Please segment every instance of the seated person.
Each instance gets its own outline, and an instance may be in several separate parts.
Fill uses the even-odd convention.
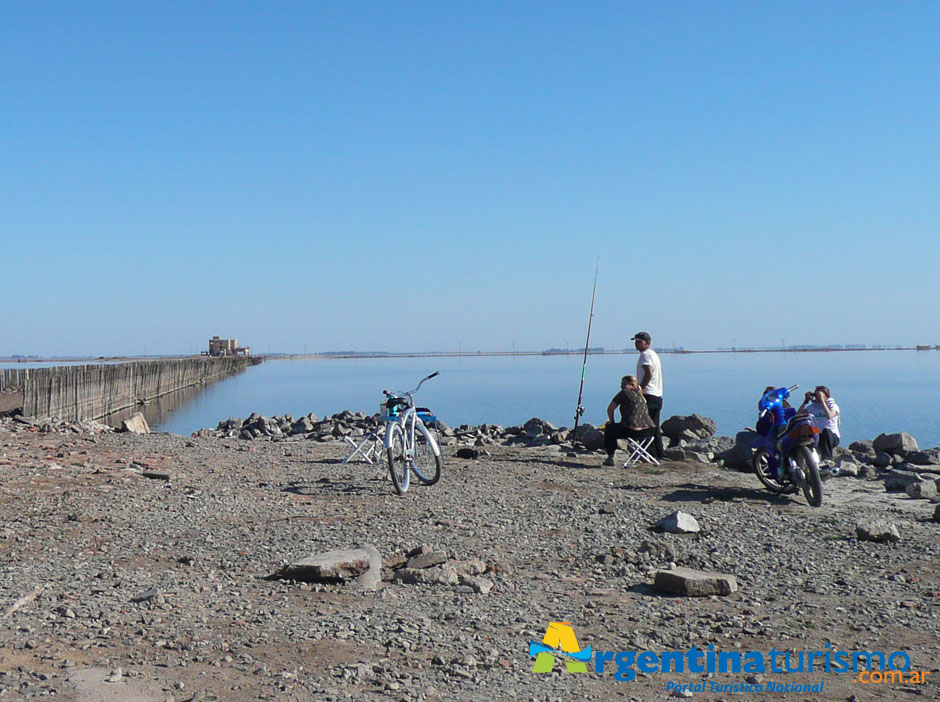
[[[821,458],[831,461],[833,457],[833,449],[840,443],[840,409],[831,396],[829,388],[825,386],[816,386],[814,391],[805,393],[804,402],[799,406],[799,411],[805,411],[813,416],[815,426],[820,430],[818,447]]]
[[[621,381],[621,390],[612,400],[607,409],[608,421],[605,427],[605,447],[608,457],[604,462],[604,466],[613,466],[615,453],[618,439],[627,438],[638,440],[655,434],[655,425],[649,414],[646,401],[641,391],[636,377],[632,375],[625,375]],[[615,423],[614,414],[616,407],[620,407],[621,419],[619,424]]]

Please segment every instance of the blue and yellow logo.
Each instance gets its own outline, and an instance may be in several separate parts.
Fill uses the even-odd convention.
[[[566,668],[569,673],[580,673],[587,672],[587,665],[591,660],[592,655],[590,646],[583,650],[580,648],[570,622],[549,622],[541,644],[532,640],[529,645],[529,656],[536,658],[532,669],[532,673],[547,673],[552,671],[556,657],[560,657],[564,660]]]

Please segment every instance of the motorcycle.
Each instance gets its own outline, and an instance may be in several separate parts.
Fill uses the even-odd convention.
[[[791,407],[783,407],[783,403],[799,385],[794,385],[788,388],[779,388],[766,391],[759,402],[760,414],[756,429],[760,437],[753,446],[752,466],[759,479],[766,488],[776,494],[793,494],[801,488],[810,506],[817,507],[822,505],[822,487],[817,449],[819,431],[810,415],[806,413],[799,413]]]

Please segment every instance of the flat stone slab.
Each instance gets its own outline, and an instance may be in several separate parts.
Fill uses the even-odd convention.
[[[878,543],[892,543],[900,541],[900,535],[896,525],[886,520],[875,520],[873,521],[860,523],[856,525],[856,535],[859,540],[870,541]]]
[[[422,553],[412,556],[406,563],[406,568],[419,569],[428,568],[445,563],[447,559],[446,553],[442,552],[432,552]]]
[[[659,571],[655,574],[654,586],[658,591],[681,596],[693,597],[730,594],[738,590],[736,579],[733,575],[701,571],[681,567],[669,570]]]
[[[363,574],[370,569],[370,562],[371,558],[369,552],[363,548],[336,550],[313,555],[291,564],[286,567],[283,572],[284,577],[306,581],[343,580],[354,578]]]

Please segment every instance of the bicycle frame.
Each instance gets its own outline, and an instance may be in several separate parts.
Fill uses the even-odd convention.
[[[402,393],[394,393],[384,389],[383,392],[387,398],[401,401],[402,407],[395,418],[387,417],[387,422],[396,422],[401,425],[405,437],[404,458],[409,470],[413,468],[415,459],[415,436],[417,423],[422,421],[417,415],[417,411],[414,403],[413,396],[421,387],[423,383],[437,376],[439,372],[435,372],[421,380],[413,390]],[[385,438],[385,450],[389,449],[391,445],[391,432],[386,429]]]

